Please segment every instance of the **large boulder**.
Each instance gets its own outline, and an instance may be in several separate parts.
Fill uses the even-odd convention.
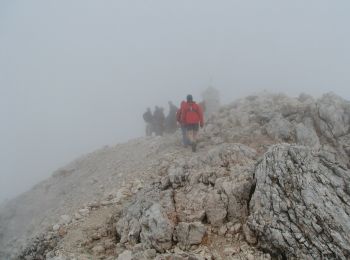
[[[248,214],[248,206],[247,201],[249,200],[252,188],[254,187],[254,173],[252,169],[248,168],[246,169],[242,169],[238,172],[234,172],[231,176],[217,179],[215,186],[218,191],[222,192],[221,198],[227,198],[227,220],[233,223],[244,222]]]
[[[215,227],[219,227],[223,225],[227,216],[227,212],[228,200],[227,196],[225,194],[221,193],[220,194],[218,190],[213,190],[209,192],[208,193],[204,203],[204,207],[206,214],[208,223]]]
[[[176,216],[172,190],[161,191],[155,187],[153,187],[138,194],[134,200],[126,208],[121,218],[117,223],[117,233],[121,243],[129,243],[134,244],[141,242],[146,247],[155,249],[159,252],[164,252],[171,248],[173,234],[176,222]]]
[[[205,209],[204,205],[207,194],[207,190],[208,190],[206,186],[202,184],[191,187],[188,191],[185,189],[178,190],[175,194],[174,199],[176,208],[177,216],[180,222],[184,222],[203,221],[205,217]]]
[[[141,242],[148,247],[152,247],[156,249],[156,250],[160,252],[164,252],[172,247],[172,238],[175,224],[171,218],[166,214],[170,212],[165,212],[163,207],[159,204],[153,204],[150,208],[145,211],[141,220],[141,224],[142,228],[140,236],[141,238]]]
[[[316,132],[312,126],[311,127],[307,127],[302,123],[300,123],[296,125],[296,130],[295,128],[296,134],[296,142],[301,145],[308,146],[314,148],[319,148],[320,146],[319,138],[318,137]]]
[[[258,235],[260,247],[276,255],[281,255],[288,258],[306,259],[310,257],[314,259],[350,259],[350,170],[335,161],[325,153],[319,153],[302,146],[282,144],[271,147],[257,167],[255,173],[256,187],[250,202],[250,214],[248,222],[249,227]]]
[[[270,137],[278,140],[287,141],[291,139],[293,135],[293,124],[291,123],[280,115],[273,117],[271,121],[266,125],[266,129],[267,133]]]
[[[175,237],[178,242],[179,247],[183,249],[190,249],[192,245],[197,245],[201,243],[203,239],[206,232],[206,228],[203,224],[199,222],[195,222],[189,223],[180,222],[176,228],[175,235]]]
[[[344,100],[333,93],[329,93],[322,96],[322,97],[317,103],[318,110],[318,114],[321,120],[320,124],[320,128],[323,134],[327,135],[329,137],[333,137],[337,138],[346,134],[349,132],[350,124],[350,103]]]

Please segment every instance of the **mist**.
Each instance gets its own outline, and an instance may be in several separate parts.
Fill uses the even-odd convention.
[[[295,95],[304,92],[317,96],[332,91],[346,99],[350,99],[350,19],[349,15],[350,5],[348,1],[256,1],[136,1],[26,1],[4,0],[0,2],[0,116],[1,120],[0,137],[1,143],[0,201],[11,198],[28,189],[41,180],[50,176],[54,170],[83,154],[106,145],[111,145],[144,135],[144,123],[141,115],[147,107],[162,106],[166,108],[170,99],[177,105],[190,93],[199,101],[201,91],[211,84],[220,91],[223,104],[246,95],[264,90]]]

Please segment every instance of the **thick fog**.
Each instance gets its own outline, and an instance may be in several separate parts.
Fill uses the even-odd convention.
[[[229,102],[244,95],[263,90],[287,93],[294,96],[303,91],[318,96],[322,93],[332,91],[350,100],[350,1],[305,1],[223,1],[187,0],[167,1],[161,0],[139,1],[90,1],[86,0],[64,1],[29,1],[1,0],[0,5],[0,116],[1,120],[0,137],[1,143],[0,201],[17,195],[51,174],[54,170],[81,155],[106,145],[111,145],[144,135],[144,125],[141,115],[148,106],[160,105],[166,108],[168,99],[178,104],[189,92],[199,101],[201,91],[212,83],[221,93],[223,102]]]

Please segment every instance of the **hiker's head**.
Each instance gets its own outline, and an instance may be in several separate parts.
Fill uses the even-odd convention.
[[[186,97],[187,101],[188,102],[193,102],[193,98],[192,95],[188,94],[190,95],[187,95],[187,99]]]

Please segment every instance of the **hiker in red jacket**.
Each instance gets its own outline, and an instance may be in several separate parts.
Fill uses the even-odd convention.
[[[184,125],[186,130],[187,139],[188,139],[192,147],[192,151],[195,152],[196,150],[197,140],[197,136],[199,128],[200,127],[198,126],[203,127],[204,124],[202,108],[197,104],[193,100],[193,99],[192,95],[188,95],[187,98],[187,102],[182,102],[181,105],[181,121]]]

